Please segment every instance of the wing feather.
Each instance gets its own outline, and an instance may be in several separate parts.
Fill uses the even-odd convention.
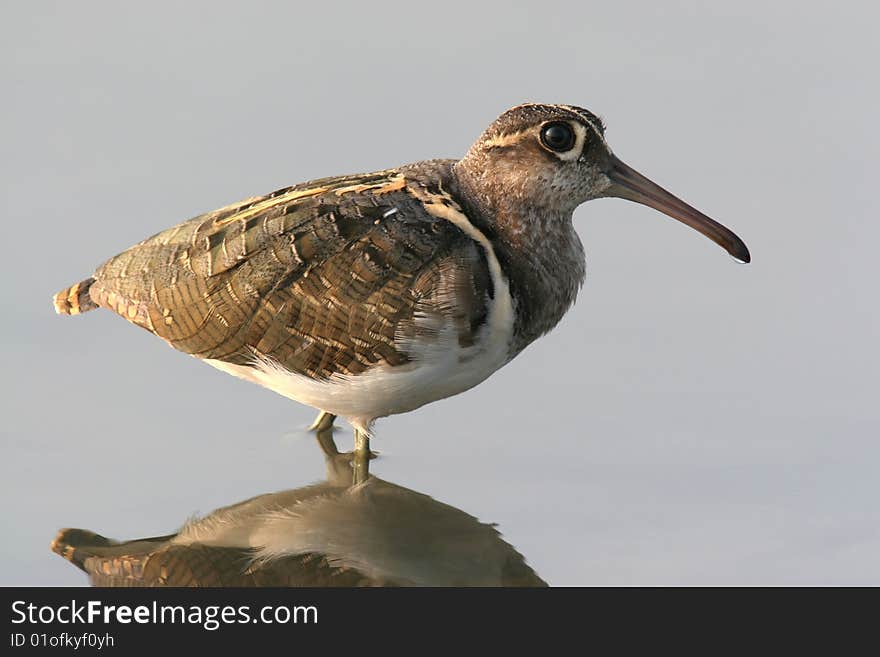
[[[405,347],[409,339],[430,339],[433,326],[451,320],[458,328],[464,345],[485,316],[491,286],[481,249],[454,224],[426,213],[422,200],[410,192],[407,178],[398,170],[326,179],[284,189],[202,215],[160,233],[108,261],[96,272],[91,294],[96,303],[113,310],[169,342],[173,347],[195,356],[249,365],[257,358],[272,358],[289,370],[324,379],[337,373],[357,374],[378,363],[400,365],[411,358]]]

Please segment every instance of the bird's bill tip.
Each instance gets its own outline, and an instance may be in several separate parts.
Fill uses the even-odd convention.
[[[750,253],[744,242],[732,231],[689,205],[616,158],[612,155],[612,164],[608,174],[612,185],[605,194],[633,201],[653,208],[693,228],[722,247],[738,262],[749,263],[751,259]]]

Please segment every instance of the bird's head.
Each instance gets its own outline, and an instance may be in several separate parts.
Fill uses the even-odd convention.
[[[595,198],[619,197],[649,206],[695,229],[718,244],[737,260],[749,263],[750,255],[745,244],[734,233],[676,197],[625,164],[615,156],[606,142],[604,125],[596,115],[582,108],[566,105],[524,104],[506,111],[489,126],[456,167],[460,175],[468,179],[477,200],[494,207],[530,207],[550,213],[568,215],[581,203]]]

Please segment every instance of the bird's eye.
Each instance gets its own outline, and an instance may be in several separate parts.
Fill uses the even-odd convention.
[[[575,136],[570,124],[563,122],[556,122],[545,125],[541,132],[541,140],[544,146],[554,151],[561,152],[570,150],[575,145]]]

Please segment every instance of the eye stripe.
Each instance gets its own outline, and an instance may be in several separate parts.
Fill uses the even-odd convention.
[[[510,133],[503,133],[495,136],[482,142],[483,147],[488,148],[504,148],[518,143],[532,134],[532,128],[528,128]]]
[[[580,157],[585,144],[587,133],[593,128],[588,128],[577,120],[555,119],[539,125],[534,125],[511,132],[497,134],[478,142],[483,149],[507,148],[529,140],[538,141],[542,150],[553,155],[563,161],[572,161]],[[562,152],[553,150],[542,143],[541,134],[544,127],[550,124],[563,122],[567,124],[573,129],[575,137],[573,148]]]

